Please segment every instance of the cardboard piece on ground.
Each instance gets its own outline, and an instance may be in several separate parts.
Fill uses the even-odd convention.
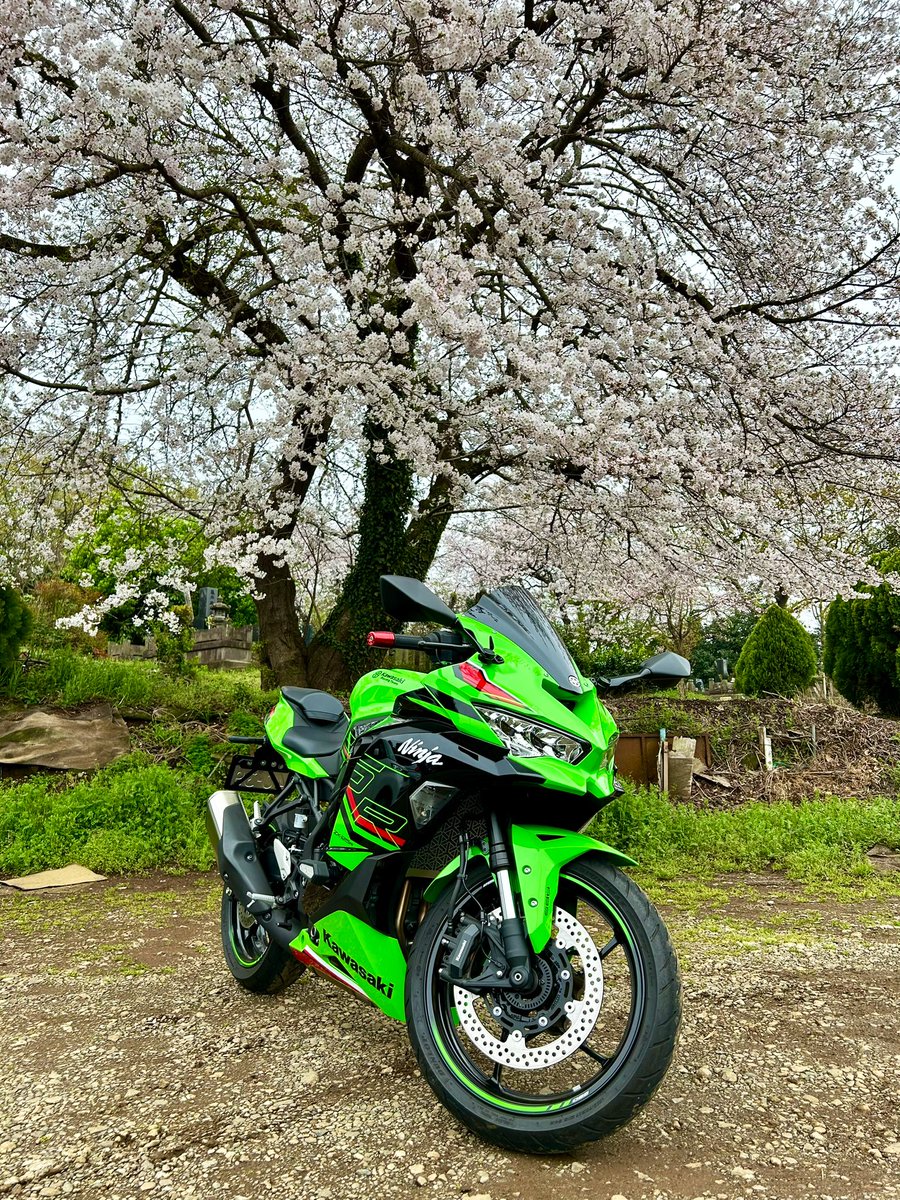
[[[77,864],[71,864],[63,868],[40,872],[24,877],[6,880],[2,881],[4,885],[20,890],[34,890],[102,881],[107,878]]]
[[[694,777],[717,785],[727,789],[732,789],[736,786],[734,781],[725,776],[709,773],[705,770],[698,769],[698,762],[702,768],[706,765],[695,759]]]

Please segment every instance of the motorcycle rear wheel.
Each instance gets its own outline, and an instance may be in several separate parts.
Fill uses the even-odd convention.
[[[257,993],[276,994],[291,985],[306,969],[290,952],[271,940],[263,927],[239,902],[229,888],[225,887],[222,894],[221,911],[221,933],[223,952],[228,967],[235,980],[246,990]]]
[[[527,996],[507,992],[475,993],[443,981],[438,974],[446,949],[441,940],[455,932],[460,917],[499,911],[495,881],[485,866],[470,870],[467,890],[450,913],[452,889],[446,890],[428,913],[416,937],[409,962],[406,1001],[409,1034],[422,1074],[440,1100],[460,1121],[484,1139],[506,1149],[539,1154],[566,1152],[615,1132],[635,1116],[657,1089],[672,1059],[680,1020],[680,981],[675,954],[661,918],[637,884],[599,856],[588,855],[566,866],[561,875],[550,942],[537,959],[536,985]],[[474,950],[468,973],[479,975],[487,963],[483,946]]]

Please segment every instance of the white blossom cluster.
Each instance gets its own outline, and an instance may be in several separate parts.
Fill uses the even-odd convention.
[[[0,362],[10,386],[0,403],[19,472],[19,501],[37,505],[47,476],[20,468],[30,437],[53,447],[58,471],[144,481],[149,503],[190,502],[216,546],[210,557],[236,566],[255,589],[286,563],[314,609],[316,595],[333,594],[353,560],[365,456],[411,464],[420,512],[448,525],[440,571],[486,583],[526,572],[554,591],[638,598],[666,582],[777,580],[813,595],[860,578],[859,546],[848,535],[848,508],[861,503],[874,526],[896,513],[900,426],[895,377],[900,211],[891,181],[898,138],[897,5],[811,0],[276,0],[250,8],[224,0],[9,0],[0,6]],[[0,552],[0,576],[34,566],[9,542]],[[123,573],[122,600],[138,568]]]

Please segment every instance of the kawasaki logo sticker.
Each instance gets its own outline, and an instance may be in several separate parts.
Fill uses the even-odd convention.
[[[443,765],[443,759],[436,746],[429,749],[425,747],[421,740],[411,738],[406,740],[397,747],[397,753],[413,759],[420,764]]]
[[[364,968],[333,939],[329,932],[323,930],[322,937],[325,946],[330,950],[338,961],[387,998],[391,999],[394,989],[394,983],[385,981],[380,975],[373,975]]]

